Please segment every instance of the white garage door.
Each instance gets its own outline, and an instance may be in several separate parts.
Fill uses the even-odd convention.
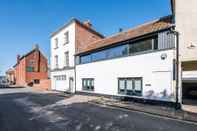
[[[68,83],[66,79],[66,75],[59,75],[61,76],[56,76],[54,77],[55,83],[55,89],[59,91],[68,91],[69,90]]]

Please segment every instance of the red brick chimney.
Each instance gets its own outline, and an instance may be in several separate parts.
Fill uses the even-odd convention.
[[[17,63],[21,62],[20,61],[20,55],[18,53],[17,58]]]
[[[83,25],[89,28],[93,27],[92,26],[91,22],[88,20],[86,21],[85,22],[84,20]]]

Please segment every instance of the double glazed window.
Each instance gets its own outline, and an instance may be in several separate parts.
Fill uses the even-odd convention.
[[[82,86],[83,90],[92,91],[94,91],[94,79],[92,78],[86,78],[82,79]]]
[[[81,64],[88,63],[101,60],[116,58],[124,56],[126,56],[142,52],[150,51],[159,49],[158,48],[158,40],[157,36],[155,36],[153,37],[147,38],[145,39],[132,42],[128,42],[125,44],[118,46],[105,49],[91,53],[87,55],[80,56],[79,63]]]
[[[29,72],[34,72],[34,67],[28,66],[27,68],[26,66],[26,71]]]
[[[65,59],[64,57],[65,61],[64,62],[66,67],[70,66],[69,65],[69,52],[65,52],[64,56],[65,54]]]
[[[58,43],[58,38],[55,38],[55,49],[59,48],[58,47],[59,41]]]
[[[58,55],[56,55],[55,58],[54,63],[55,61],[55,68],[58,68],[59,67],[58,62]]]
[[[36,62],[34,61],[36,60],[29,60],[28,65],[30,66],[34,66]]]
[[[91,62],[91,55],[87,55],[80,57],[80,63],[82,64]]]
[[[127,50],[128,45],[121,45],[123,46],[119,46],[112,48],[108,49],[107,52],[107,58],[112,58],[124,56],[128,54],[128,48]]]
[[[142,94],[142,78],[119,78],[118,81],[118,90],[119,94],[128,95],[141,96]]]
[[[58,81],[66,80],[66,75],[61,75],[57,76],[54,76],[55,80]]]
[[[40,84],[40,80],[39,79],[35,79],[34,82],[34,84]]]
[[[69,32],[66,32],[64,35],[64,40],[65,40],[64,44],[68,44],[69,42]]]
[[[132,54],[139,52],[143,52],[153,50],[155,49],[155,51],[158,47],[157,43],[157,39],[152,39],[154,38],[150,39],[144,39],[146,40],[136,42],[129,45],[129,53]]]
[[[96,61],[106,59],[106,52],[108,51],[104,50],[103,51],[95,52],[97,53],[92,53],[91,56],[92,61]]]

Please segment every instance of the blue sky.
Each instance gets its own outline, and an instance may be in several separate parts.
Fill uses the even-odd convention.
[[[127,29],[143,23],[149,21],[153,20],[160,17],[165,16],[170,14],[170,0],[1,0],[0,3],[0,70],[0,75],[4,73],[6,70],[14,65],[16,61],[16,54],[24,54],[32,49],[33,44],[38,43],[41,49],[46,56],[50,57],[50,34],[64,24],[73,17],[77,18],[82,21],[86,20],[90,20],[97,31],[107,36],[117,32],[119,28]]]

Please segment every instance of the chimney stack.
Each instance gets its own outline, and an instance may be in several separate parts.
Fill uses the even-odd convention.
[[[91,28],[92,26],[91,22],[88,20],[86,21],[84,21],[83,24],[85,26],[88,28]]]
[[[121,28],[119,28],[119,32],[122,32],[124,30]]]
[[[20,55],[18,53],[17,58],[17,63],[21,62],[20,61]]]
[[[39,46],[40,45],[37,44],[33,45],[33,50],[36,49],[34,50],[39,50]]]

